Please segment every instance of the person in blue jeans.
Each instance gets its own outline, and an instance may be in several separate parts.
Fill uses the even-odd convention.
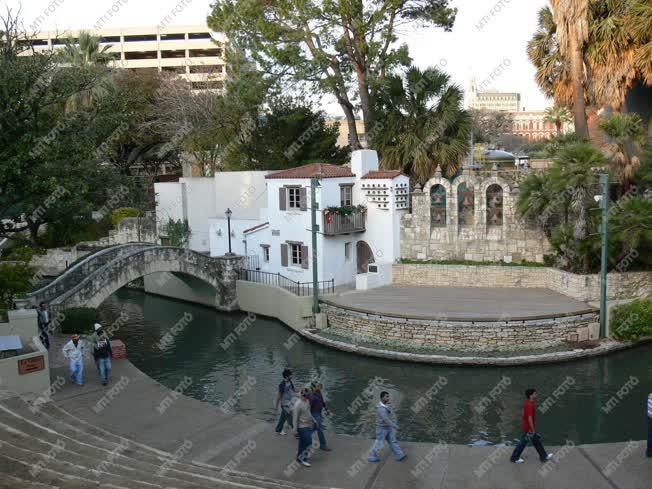
[[[63,356],[69,361],[69,365],[72,383],[82,386],[83,384],[83,358],[85,350],[85,346],[83,340],[81,340],[79,334],[73,334],[70,341],[63,347]]]
[[[92,335],[91,340],[93,348],[93,353],[100,376],[101,384],[105,387],[108,383],[108,378],[110,373],[111,367],[112,350],[111,347],[110,340],[99,323],[94,324],[95,333]]]
[[[331,415],[327,408],[321,391],[322,385],[316,382],[311,382],[310,406],[311,414],[316,423],[315,431],[317,432],[321,450],[326,451],[332,450],[327,445],[323,430],[324,430],[323,426],[324,414]]]
[[[368,458],[369,462],[379,462],[378,452],[382,447],[385,439],[394,454],[397,461],[405,460],[406,456],[398,444],[396,437],[396,432],[398,428],[391,406],[391,400],[388,392],[384,391],[380,393],[380,401],[376,408],[376,440],[372,448]]]
[[[311,391],[307,388],[301,389],[301,398],[295,404],[293,410],[293,424],[295,433],[298,435],[298,440],[297,462],[306,467],[310,467],[310,457],[312,442],[312,432],[316,425],[316,421],[313,417],[310,411],[310,397]]]
[[[278,393],[275,406],[277,413],[280,405],[281,410],[279,419],[275,430],[278,435],[285,435],[284,426],[286,420],[291,430],[293,427],[292,411],[293,399],[296,390],[292,381],[292,370],[285,368],[282,373],[283,380],[278,387]]]

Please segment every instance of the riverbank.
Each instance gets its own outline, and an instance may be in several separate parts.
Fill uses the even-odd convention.
[[[54,404],[77,417],[80,424],[90,423],[106,430],[166,452],[174,453],[184,446],[180,460],[216,466],[228,465],[235,470],[288,482],[345,489],[426,489],[522,488],[563,489],[645,489],[652,478],[652,460],[645,458],[643,445],[634,448],[626,442],[589,445],[571,445],[547,448],[558,454],[553,463],[541,466],[532,447],[525,450],[525,465],[511,464],[508,460],[512,447],[478,447],[431,443],[401,443],[409,459],[396,463],[385,448],[379,465],[365,462],[372,440],[368,437],[356,437],[326,433],[333,452],[315,452],[311,468],[296,467],[293,462],[297,442],[290,436],[275,436],[272,424],[237,414],[185,396],[182,387],[172,391],[150,378],[127,361],[115,361],[112,382],[108,389],[100,386],[93,368],[87,366],[87,384],[82,388],[67,384],[54,395]],[[67,376],[64,364],[53,361],[52,376]],[[269,390],[255,379],[249,383],[254,396],[259,389],[266,396]]]

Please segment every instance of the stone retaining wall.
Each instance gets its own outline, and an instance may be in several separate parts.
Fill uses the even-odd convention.
[[[546,288],[584,302],[598,302],[600,297],[599,286],[600,282],[598,274],[580,275],[549,267],[457,265],[415,264],[394,264],[393,269],[393,284],[430,287],[513,287]],[[609,300],[618,300],[652,296],[652,272],[630,272],[620,273],[614,272],[608,274],[607,285],[607,292]]]
[[[598,338],[599,320],[598,312],[548,319],[536,319],[524,321],[477,321],[472,322],[448,320],[421,320],[364,313],[324,303],[322,310],[328,317],[328,331],[343,337],[363,341],[367,341],[382,345],[399,345],[418,349],[431,348],[470,351],[539,349],[558,345],[564,341],[583,341]]]

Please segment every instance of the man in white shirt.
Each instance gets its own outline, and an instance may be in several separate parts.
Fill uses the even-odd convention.
[[[81,340],[79,334],[73,334],[70,341],[63,347],[63,356],[69,360],[71,378],[72,382],[78,385],[83,385],[83,357],[85,348],[83,340]]]

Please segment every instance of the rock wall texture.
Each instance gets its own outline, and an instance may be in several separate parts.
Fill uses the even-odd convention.
[[[393,285],[404,285],[438,287],[514,287],[547,288],[584,302],[598,302],[600,295],[600,280],[598,274],[580,275],[549,267],[469,265],[403,264],[394,264],[393,269]],[[607,283],[607,295],[610,300],[630,299],[652,296],[652,272],[627,272],[621,273],[613,272],[608,274]]]
[[[540,349],[558,345],[565,341],[582,341],[598,338],[599,318],[597,312],[549,319],[536,319],[524,321],[484,321],[472,322],[445,320],[421,320],[395,317],[359,312],[328,304],[324,304],[321,309],[328,317],[328,331],[342,337],[360,341],[367,341],[381,345],[409,347],[417,349],[431,348],[464,351],[506,351]]]
[[[438,172],[424,185],[423,190],[412,191],[412,212],[403,216],[401,223],[401,258],[442,260],[457,259],[480,261],[496,261],[519,262],[523,260],[542,262],[544,254],[548,253],[549,245],[545,237],[538,229],[529,227],[519,220],[516,213],[517,180],[522,177],[521,173],[492,171],[483,173],[466,170],[451,182]]]

